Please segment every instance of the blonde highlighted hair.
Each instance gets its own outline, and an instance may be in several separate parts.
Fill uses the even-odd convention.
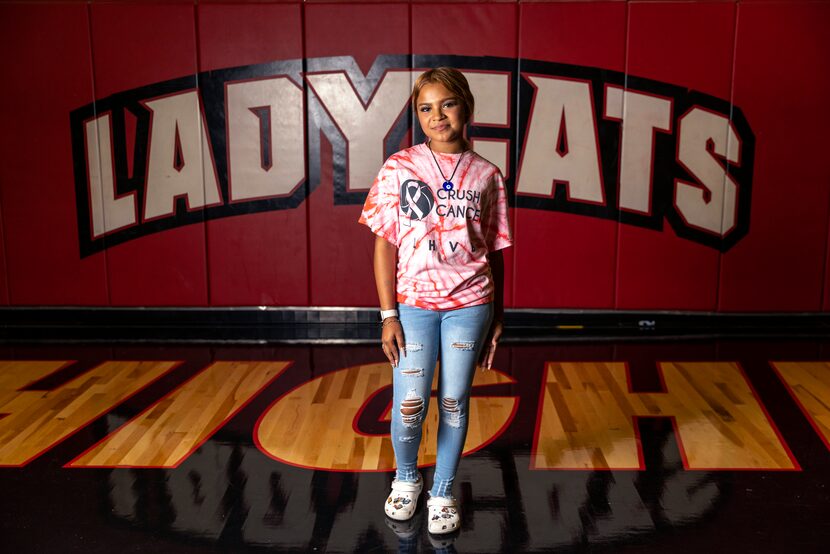
[[[459,70],[451,67],[438,67],[424,72],[417,78],[414,84],[411,96],[411,102],[413,109],[417,114],[417,101],[422,88],[428,84],[435,83],[439,83],[456,96],[464,109],[465,119],[465,124],[470,122],[473,116],[474,110],[474,98],[466,78]]]

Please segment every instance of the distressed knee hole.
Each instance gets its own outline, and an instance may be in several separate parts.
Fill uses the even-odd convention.
[[[475,341],[461,341],[459,342],[453,342],[451,345],[452,348],[456,350],[469,351],[474,350],[475,346]]]
[[[423,377],[423,368],[408,368],[406,369],[402,369],[401,372],[402,375],[413,377]]]
[[[409,352],[415,352],[420,351],[423,349],[423,345],[420,343],[407,343],[405,346],[406,351]]]
[[[400,435],[398,438],[399,442],[409,443],[414,441],[417,437],[414,435]]]
[[[402,415],[409,416],[416,415],[422,410],[423,406],[423,400],[419,399],[412,399],[403,401],[401,407],[401,411]]]
[[[458,412],[458,401],[453,398],[442,398],[442,405],[446,411],[453,412]]]
[[[454,427],[460,427],[461,421],[461,412],[458,400],[454,398],[441,398],[441,412],[443,420],[451,426]]]
[[[424,400],[416,394],[414,390],[412,390],[407,393],[406,398],[402,401],[400,410],[402,419],[405,426],[414,426],[418,424],[422,415],[424,406]]]

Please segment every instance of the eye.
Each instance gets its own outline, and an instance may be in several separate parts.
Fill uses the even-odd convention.
[[[428,112],[430,109],[430,107],[428,106],[422,106],[420,109],[421,112]]]
[[[449,108],[454,107],[457,105],[457,102],[453,100],[449,101],[447,101],[444,105],[445,108]]]

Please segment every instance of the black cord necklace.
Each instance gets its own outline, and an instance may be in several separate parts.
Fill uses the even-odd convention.
[[[442,186],[444,190],[449,191],[453,189],[453,185],[452,180],[455,174],[466,151],[462,151],[461,156],[460,156],[451,176],[447,179],[444,175],[431,148],[431,140],[429,144],[428,142],[428,147],[437,166],[442,178],[444,181]]]

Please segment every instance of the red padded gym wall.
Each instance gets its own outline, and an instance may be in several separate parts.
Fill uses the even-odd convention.
[[[2,207],[0,204],[0,305],[8,305],[9,301],[8,288],[8,282],[6,272],[5,253],[2,227],[3,229],[2,211]]]
[[[514,3],[493,3],[480,5],[468,3],[444,4],[425,3],[412,5],[412,53],[416,56],[436,56],[447,55],[470,56],[488,56],[513,60],[518,57],[518,5]],[[514,275],[514,251],[510,248],[504,251],[505,280],[504,289],[505,306],[513,306]],[[496,148],[500,145],[507,151],[515,146],[515,139],[504,142],[477,140],[473,137],[473,148],[482,153],[485,147]],[[511,114],[510,105],[511,98],[508,90],[503,104],[497,100],[493,102],[495,119],[503,115],[509,126]],[[484,116],[484,98],[478,98],[478,120],[472,123],[486,127],[498,127],[500,124],[488,124]],[[498,156],[490,160],[500,166],[506,178],[510,178],[514,170],[506,161],[502,167]],[[503,77],[514,89],[515,83],[511,82],[511,75],[492,69],[494,77]],[[516,228],[516,209],[510,209],[509,219]],[[418,71],[428,67],[416,67]],[[503,107],[504,113],[498,111]]]
[[[347,196],[352,188],[350,144],[341,133],[342,124],[338,125],[332,111],[343,105],[355,106],[370,99],[359,96],[365,90],[359,80],[362,75],[369,75],[377,56],[403,53],[405,59],[410,47],[410,30],[409,7],[407,3],[326,3],[308,2],[305,7],[305,46],[310,97],[323,94],[322,82],[313,76],[331,76],[344,84],[345,91],[337,92],[332,83],[327,97],[332,99],[325,105],[309,106],[310,115],[319,121],[319,131],[314,130],[315,136],[308,136],[310,150],[318,149],[320,162],[319,184],[307,201],[309,211],[310,303],[316,306],[357,306],[378,304],[372,266],[372,235],[368,228],[357,223],[361,205],[336,204],[336,195]],[[354,61],[342,63],[336,59],[341,56],[350,56]],[[337,172],[335,166],[347,165],[346,172]],[[381,84],[391,76],[387,74],[378,76]],[[384,156],[376,157],[382,163]],[[400,69],[408,70],[407,64]]]
[[[408,109],[407,96],[413,78],[426,67],[452,64],[466,72],[480,102],[468,134],[476,149],[502,168],[508,181],[515,246],[506,252],[506,307],[743,312],[813,312],[830,310],[830,169],[823,159],[830,79],[824,70],[830,55],[830,2],[749,0],[687,1],[443,1],[330,2],[94,1],[0,2],[3,133],[0,150],[0,304],[15,306],[376,306],[372,264],[373,235],[356,221],[370,184],[386,156],[423,138]]]
[[[591,218],[572,213],[557,213],[544,210],[517,209],[514,221],[515,303],[516,307],[545,307],[607,309],[615,307],[617,222],[612,219]],[[623,73],[625,58],[626,2],[603,2],[563,3],[520,3],[520,24],[519,57],[523,59],[565,63],[580,67],[600,68]],[[528,64],[520,64],[525,79]],[[529,275],[536,275],[535,279],[525,279]]]
[[[830,4],[823,2],[769,2],[751,0],[739,3],[738,8],[733,85],[733,103],[741,108],[751,124],[756,137],[751,224],[749,234],[723,257],[719,285],[719,311],[816,311],[828,309],[828,275],[826,270],[830,184],[830,167],[826,162],[830,114],[826,107],[830,81],[827,71],[830,49],[827,31],[830,20]]]
[[[729,100],[731,87],[732,46],[734,38],[736,4],[721,2],[695,3],[633,3],[629,5],[626,56],[626,74],[666,82]],[[717,302],[717,285],[720,253],[710,247],[679,238],[667,221],[659,232],[631,225],[620,225],[617,249],[617,282],[616,307],[622,309],[657,309],[714,310]],[[672,188],[672,182],[654,182],[652,202],[672,202],[673,196],[669,194],[659,195],[657,188]],[[676,106],[669,128],[655,130],[677,136],[680,131],[679,111]],[[649,210],[660,210],[658,206],[651,205]],[[729,121],[722,121],[724,129]]]
[[[239,216],[213,219],[206,222],[210,304],[215,306],[234,305],[308,305],[308,216],[306,203],[295,209],[260,211]],[[200,72],[267,63],[276,60],[301,60],[303,56],[301,5],[294,3],[228,5],[203,3],[197,7]],[[302,83],[294,78],[282,85],[294,87],[301,93]],[[238,81],[246,82],[246,76],[240,75]],[[305,190],[305,181],[297,184]]]
[[[185,76],[189,82],[183,90],[195,89],[197,66],[195,11],[192,3],[174,2],[165,4],[135,3],[92,3],[90,12],[93,73],[96,99],[142,86]],[[170,306],[175,305],[204,306],[208,302],[205,239],[205,226],[199,209],[192,205],[202,202],[195,193],[189,197],[189,206],[177,205],[175,213],[193,210],[194,222],[105,249],[111,305],[128,306]],[[161,217],[173,210],[173,202],[152,201],[149,190],[153,186],[148,178],[144,203],[135,195],[129,197],[135,209],[135,225],[143,225],[146,221]],[[202,159],[205,155],[198,146],[187,148],[187,138],[179,136],[183,143],[184,171],[202,167]],[[164,99],[165,93],[156,93],[143,100],[155,117],[155,99]],[[152,127],[146,163],[153,164],[152,140],[160,138]],[[183,110],[190,121],[200,117],[193,105]],[[106,142],[100,140],[100,155],[105,157]],[[132,168],[137,168],[139,160],[132,160]],[[168,131],[159,128],[159,135]],[[195,159],[186,155],[195,152]],[[158,179],[170,179],[167,174]],[[124,119],[132,119],[128,112]]]
[[[0,102],[4,132],[0,134],[0,206],[2,210],[5,281],[8,287],[8,303],[14,305],[105,305],[109,303],[105,255],[81,259],[78,250],[71,136],[69,132],[69,112],[94,100],[88,13],[85,4],[42,4],[0,5],[0,39],[4,55],[0,61],[4,83],[0,87]]]

